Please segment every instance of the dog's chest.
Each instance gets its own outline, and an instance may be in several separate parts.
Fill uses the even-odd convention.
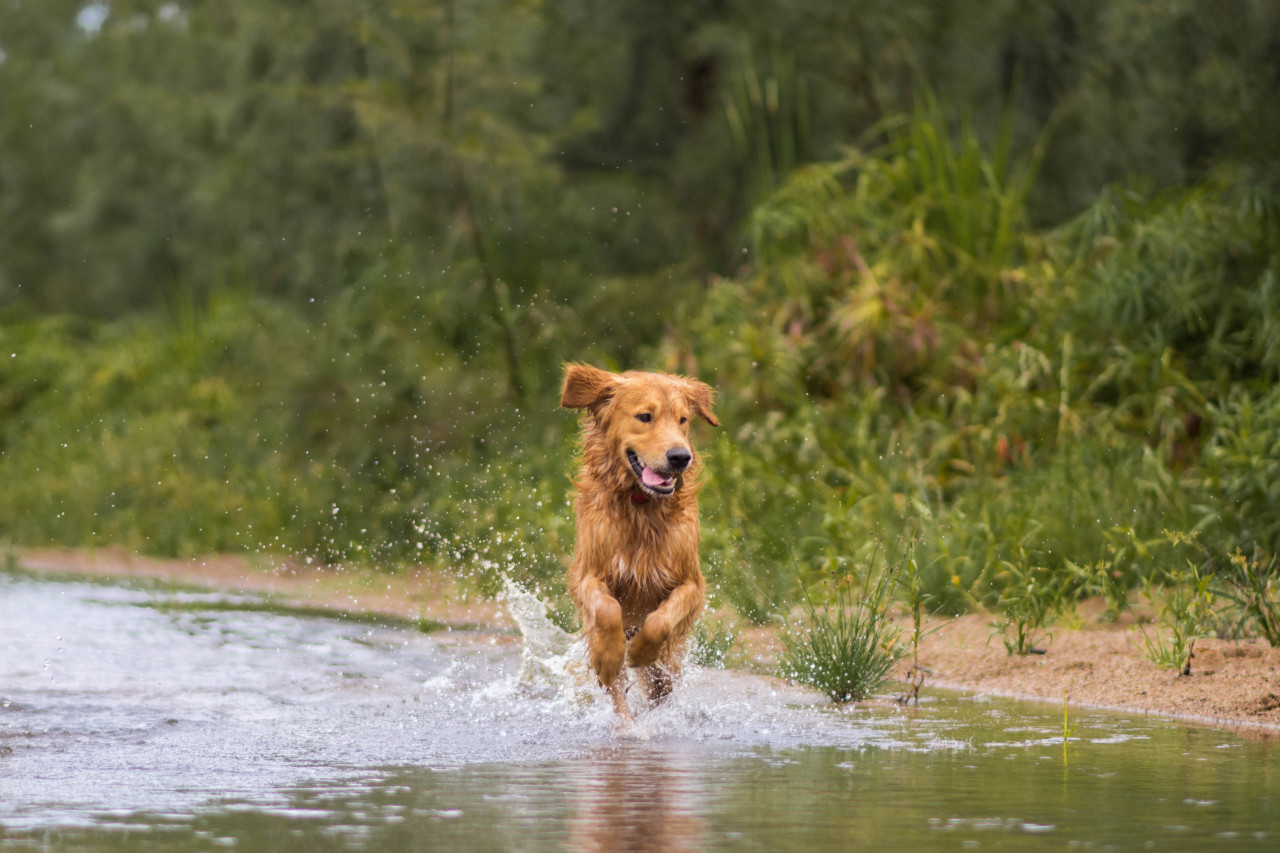
[[[644,598],[652,596],[663,596],[677,585],[683,572],[678,557],[667,549],[640,548],[636,549],[618,548],[612,555],[609,561],[610,586],[617,592],[630,591]]]
[[[641,600],[660,600],[674,588],[697,574],[697,531],[696,503],[670,497],[661,505],[635,504],[628,500],[583,501],[578,506],[579,546],[582,569],[604,579],[612,594],[620,599],[633,598],[638,605]],[[581,533],[589,530],[587,538]]]

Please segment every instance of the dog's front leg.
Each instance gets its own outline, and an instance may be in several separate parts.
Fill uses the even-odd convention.
[[[664,644],[676,627],[685,623],[696,615],[703,603],[703,592],[696,583],[689,582],[677,586],[660,606],[647,616],[641,629],[631,640],[626,652],[627,664],[632,667],[644,667],[656,661]]]
[[[593,578],[586,578],[579,589],[585,618],[590,663],[601,684],[607,688],[613,687],[624,660],[626,645],[623,627],[621,606],[603,583]]]

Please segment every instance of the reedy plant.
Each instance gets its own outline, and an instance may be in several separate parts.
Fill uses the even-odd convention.
[[[1165,569],[1145,579],[1143,585],[1146,596],[1156,609],[1160,628],[1150,634],[1140,620],[1139,624],[1146,656],[1159,667],[1177,670],[1180,675],[1190,675],[1195,640],[1211,635],[1214,593],[1211,588],[1212,577],[1189,559],[1183,568]],[[1159,632],[1167,629],[1167,636]]]
[[[714,289],[702,320],[715,322],[714,313],[751,317],[751,327],[775,340],[773,346],[753,346],[750,359],[736,357],[730,342],[713,347],[704,334],[700,362],[729,369],[737,387],[754,390],[764,376],[792,392],[780,398],[766,384],[751,400],[798,403],[810,394],[822,399],[873,385],[910,393],[922,385],[949,386],[957,349],[977,331],[1007,318],[1029,279],[1019,268],[1035,251],[1024,206],[1043,153],[1043,140],[1025,157],[1015,158],[1009,122],[1005,122],[989,155],[971,126],[963,125],[955,140],[936,101],[920,98],[908,119],[884,124],[890,141],[877,151],[850,150],[841,160],[797,168],[783,185],[756,208],[748,224],[755,267],[748,278]],[[717,300],[715,289],[723,289],[726,300]],[[799,357],[758,358],[756,354]]]
[[[877,570],[874,552],[861,573],[851,572],[827,579],[827,595],[818,603],[802,589],[803,622],[791,621],[783,629],[780,675],[814,686],[838,703],[858,701],[869,696],[888,679],[890,673],[905,651],[898,641],[901,631],[892,621],[890,610],[902,565],[888,560]]]
[[[1094,344],[1099,374],[1109,374],[1099,390],[1108,396],[1134,394],[1153,387],[1151,369],[1183,371],[1193,385],[1161,383],[1167,393],[1212,399],[1223,396],[1233,382],[1254,377],[1273,382],[1280,376],[1280,348],[1276,331],[1280,326],[1280,306],[1276,282],[1280,267],[1280,232],[1275,195],[1220,173],[1207,183],[1193,188],[1154,194],[1131,188],[1108,190],[1094,207],[1054,234],[1050,251],[1059,265],[1079,272],[1076,298],[1067,306],[1066,319]],[[1147,367],[1118,373],[1110,364],[1120,354]]]
[[[778,188],[807,156],[810,118],[806,76],[798,72],[794,56],[784,53],[775,45],[764,55],[757,54],[744,36],[738,51],[738,68],[723,92],[725,113],[734,147],[754,195],[759,199]]]
[[[898,156],[886,162],[892,166],[884,174],[891,188],[889,199],[901,206],[901,215],[912,223],[906,233],[917,233],[922,229],[934,237],[948,260],[948,274],[939,279],[940,287],[958,286],[975,319],[984,320],[999,312],[1001,289],[1017,281],[1007,273],[1022,261],[1027,237],[1026,203],[1040,170],[1053,122],[1046,126],[1029,152],[1016,156],[1013,141],[1014,114],[1007,110],[1001,115],[993,147],[987,152],[968,119],[961,123],[958,136],[953,139],[945,115],[933,94],[926,89],[917,99],[908,122],[890,130],[890,147]]]
[[[1272,647],[1280,647],[1280,586],[1277,582],[1277,557],[1273,555],[1264,561],[1259,555],[1259,549],[1250,557],[1238,549],[1229,556],[1229,565],[1217,588],[1219,594],[1229,602],[1229,613],[1236,618],[1236,632],[1237,636],[1251,629],[1262,635]]]
[[[1068,582],[1064,573],[1054,572],[1043,566],[1031,565],[1025,552],[1019,549],[1014,559],[1001,561],[996,577],[1002,582],[1002,589],[995,603],[1000,617],[992,623],[992,637],[999,632],[1008,655],[1043,654],[1043,650],[1037,647],[1036,643],[1053,635],[1047,629],[1064,607],[1068,591]]]
[[[904,704],[909,701],[918,704],[920,691],[929,672],[919,665],[919,648],[923,638],[933,630],[926,625],[933,614],[928,608],[933,596],[928,590],[915,554],[916,541],[913,535],[908,541],[902,572],[901,586],[904,600],[911,615],[911,627],[908,637],[911,660],[911,665],[905,674],[907,689],[898,701]]]

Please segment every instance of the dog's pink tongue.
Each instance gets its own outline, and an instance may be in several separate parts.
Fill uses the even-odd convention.
[[[642,469],[641,474],[642,481],[646,486],[660,488],[668,488],[672,485],[672,480],[663,478],[650,468],[646,466]]]

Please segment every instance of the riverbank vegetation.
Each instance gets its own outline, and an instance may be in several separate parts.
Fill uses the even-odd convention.
[[[560,601],[573,532],[567,499],[577,425],[554,405],[564,360],[695,373],[718,389],[720,429],[695,436],[707,458],[702,549],[714,606],[765,623],[846,584],[858,566],[911,530],[916,599],[945,612],[990,608],[1011,651],[1028,651],[1052,618],[1084,594],[1104,594],[1114,618],[1142,592],[1216,596],[1192,629],[1276,636],[1280,513],[1280,85],[1280,11],[1261,1],[1202,8],[1169,3],[971,4],[954,16],[931,4],[599,4],[311,2],[288,8],[234,1],[226,4],[53,2],[8,8],[0,47],[0,509],[0,539],[11,546],[123,546],[158,555],[257,550],[300,561],[392,571],[415,564],[465,576],[491,592],[504,571]]]

